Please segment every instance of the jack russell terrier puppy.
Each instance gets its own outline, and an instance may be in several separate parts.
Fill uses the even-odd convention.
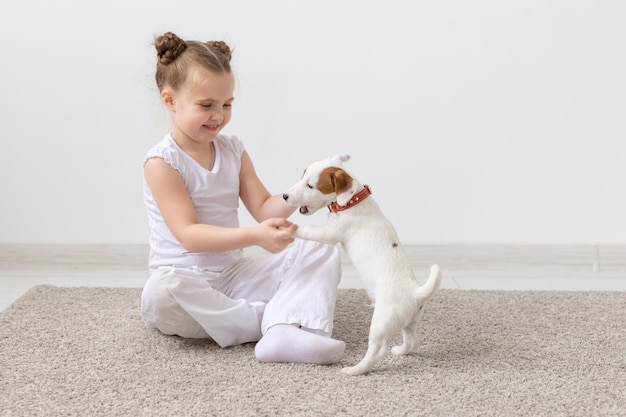
[[[343,163],[349,159],[349,155],[336,155],[330,158],[313,163],[305,171],[302,179],[283,195],[283,199],[293,206],[299,207],[300,214],[309,215],[321,208],[328,207],[330,211],[325,226],[300,226],[296,232],[296,237],[332,244],[340,243],[361,277],[367,292],[374,306],[369,335],[368,349],[363,359],[356,366],[343,368],[342,372],[351,375],[366,374],[383,359],[386,353],[388,338],[402,331],[403,345],[392,347],[391,352],[397,356],[411,353],[417,346],[417,325],[423,314],[424,305],[440,286],[441,277],[439,265],[433,265],[425,285],[420,285],[392,224],[385,218],[376,202],[370,196],[371,190],[343,169]]]

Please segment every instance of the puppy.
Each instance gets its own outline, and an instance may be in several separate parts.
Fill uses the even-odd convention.
[[[383,359],[386,353],[388,338],[402,331],[403,344],[390,349],[394,355],[403,355],[412,352],[417,346],[417,327],[426,303],[439,287],[441,278],[439,265],[433,265],[425,285],[420,286],[394,228],[384,216],[372,197],[369,187],[365,186],[343,169],[343,163],[349,159],[349,155],[336,155],[330,158],[313,163],[305,171],[302,179],[283,195],[283,199],[291,205],[298,207],[301,214],[310,215],[321,208],[328,207],[330,211],[325,226],[299,226],[295,237],[333,244],[340,243],[361,277],[367,292],[374,305],[374,309],[370,328],[368,349],[363,359],[356,366],[343,368],[342,372],[351,375],[366,374]]]

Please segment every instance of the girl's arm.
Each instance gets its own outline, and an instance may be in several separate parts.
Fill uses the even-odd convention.
[[[295,211],[295,207],[290,205],[285,202],[281,195],[276,195],[272,196],[259,179],[256,173],[251,159],[246,151],[244,151],[241,158],[240,185],[240,197],[246,207],[255,220],[261,222],[269,218],[287,218]]]
[[[238,249],[254,245],[258,245],[273,253],[278,252],[291,243],[297,226],[282,218],[268,218],[257,226],[246,228],[230,228],[214,226],[200,223],[190,197],[185,187],[181,174],[160,158],[151,158],[145,163],[144,174],[148,185],[163,217],[168,227],[181,245],[191,252],[211,252]]]

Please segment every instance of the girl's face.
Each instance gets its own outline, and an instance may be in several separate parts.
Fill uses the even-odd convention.
[[[230,121],[234,87],[234,76],[229,73],[222,73],[218,74],[202,69],[193,70],[185,84],[176,92],[164,88],[161,94],[163,101],[171,112],[174,126],[172,132],[172,136],[181,145],[207,144],[213,141],[224,127]]]

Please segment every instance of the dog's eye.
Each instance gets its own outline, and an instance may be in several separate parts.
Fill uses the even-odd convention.
[[[306,184],[309,189],[313,189],[313,186],[307,183],[308,184]]]

